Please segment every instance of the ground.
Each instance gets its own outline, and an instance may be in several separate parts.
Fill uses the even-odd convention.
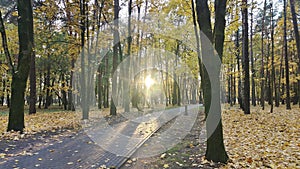
[[[204,116],[202,112],[197,118],[196,122],[193,127],[189,134],[183,139],[181,143],[177,144],[177,145],[166,152],[162,154],[152,157],[140,159],[136,158],[132,158],[128,160],[122,168],[125,169],[129,169],[133,168],[138,169],[149,169],[158,168],[156,169],[165,168],[175,169],[188,168],[204,168],[208,169],[220,167],[223,164],[216,164],[208,161],[204,159],[205,151],[205,146],[206,146],[204,142],[200,143],[199,136],[201,131],[201,127],[204,123]],[[168,123],[159,130],[156,134],[158,135],[162,133],[172,125],[172,123]]]
[[[227,164],[217,164],[207,161],[204,156],[205,152],[205,143],[199,141],[199,136],[203,122],[203,116],[198,116],[197,121],[191,131],[182,142],[166,152],[157,156],[144,159],[134,158],[129,159],[124,165],[123,168],[196,168],[288,168],[292,169],[296,168],[300,168],[300,152],[299,154],[300,145],[299,141],[300,135],[298,131],[300,127],[300,110],[297,106],[293,106],[291,110],[285,110],[285,107],[275,108],[273,113],[269,113],[269,106],[263,112],[260,107],[252,107],[251,115],[244,115],[242,111],[236,106],[231,107],[225,104],[222,115],[224,134],[224,142],[230,159]],[[69,140],[75,137],[81,132],[79,115],[73,112],[49,111],[43,111],[39,112],[35,115],[26,115],[26,127],[25,134],[21,134],[13,132],[4,132],[7,125],[7,114],[1,108],[0,119],[1,125],[0,130],[1,134],[0,139],[0,165],[9,159],[16,159],[20,156],[29,156],[47,144],[53,144],[53,142],[59,142],[62,140]],[[117,123],[125,120],[119,117],[107,117],[113,123]],[[173,123],[169,123],[161,128],[156,134],[158,135],[168,128]],[[44,157],[39,157],[36,162],[41,162],[45,161]],[[72,165],[75,162],[69,161],[66,166]],[[49,153],[57,150],[49,149]],[[18,165],[18,160],[14,162]]]
[[[124,168],[148,168],[146,169],[155,168],[220,168],[286,168],[293,169],[300,168],[300,141],[299,143],[300,135],[299,131],[300,125],[300,110],[298,105],[293,106],[291,110],[286,110],[284,106],[274,109],[274,113],[270,113],[270,108],[268,105],[264,111],[259,106],[255,107],[251,107],[251,115],[244,115],[242,111],[236,106],[230,107],[229,105],[225,105],[222,112],[225,147],[230,159],[227,164],[217,164],[207,161],[204,156],[205,152],[205,144],[199,144],[199,136],[202,117],[197,119],[198,123],[195,124],[190,134],[178,145],[162,155],[145,159],[130,159],[124,166]]]

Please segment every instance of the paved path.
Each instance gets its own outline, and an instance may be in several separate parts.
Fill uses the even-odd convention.
[[[179,142],[192,127],[198,114],[197,109],[200,105],[192,105],[188,107],[188,114],[184,113],[184,107],[155,112],[120,123],[114,126],[108,125],[104,119],[100,120],[96,123],[83,131],[75,133],[56,135],[46,135],[37,140],[28,139],[10,143],[0,143],[0,154],[6,150],[8,146],[13,147],[9,150],[14,154],[20,154],[17,156],[12,156],[0,160],[0,169],[21,168],[25,168],[29,169],[36,168],[48,169],[97,168],[104,166],[114,168],[118,168],[134,153],[140,157],[146,157],[155,154],[159,154],[167,150],[170,146]],[[173,119],[174,123],[167,132],[163,132],[164,136],[149,138],[154,133],[163,125]],[[147,139],[147,146],[142,146]]]

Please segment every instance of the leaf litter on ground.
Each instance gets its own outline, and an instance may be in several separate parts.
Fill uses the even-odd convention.
[[[230,160],[228,164],[223,168],[288,168],[293,169],[300,168],[300,131],[299,133],[300,125],[300,109],[296,106],[292,107],[292,110],[286,110],[284,105],[274,109],[274,113],[270,113],[270,107],[267,106],[263,111],[260,106],[255,107],[251,107],[252,110],[250,115],[246,115],[239,109],[235,107],[228,109],[223,112],[223,117],[224,141]]]
[[[220,168],[288,168],[292,169],[296,168],[300,168],[300,155],[299,151],[300,147],[300,134],[299,130],[300,126],[300,109],[296,106],[292,107],[292,110],[286,110],[284,106],[278,108],[274,108],[274,112],[270,114],[268,106],[264,111],[259,107],[251,107],[251,115],[244,115],[242,111],[235,106],[233,107],[226,106],[222,114],[224,134],[224,141],[227,152],[230,158],[229,162]],[[16,141],[25,137],[30,136],[43,131],[52,131],[64,128],[75,129],[79,129],[81,126],[80,114],[78,113],[61,111],[63,112],[42,113],[38,113],[34,115],[29,115],[25,114],[25,130],[23,135],[17,132],[6,132],[8,116],[0,116],[0,141],[4,139],[8,139]],[[185,159],[187,164],[190,164],[191,168],[204,167],[211,168],[207,165],[214,167],[219,167],[208,161],[204,157],[203,150],[200,154],[205,145],[195,144],[197,146],[186,146],[197,140],[194,136],[198,134],[192,133],[193,136],[188,138],[179,150],[174,152],[174,156],[168,155],[163,157],[159,156],[153,160],[141,160],[151,168],[162,168],[166,164],[171,167],[183,163],[168,159],[170,158],[177,158],[183,154],[189,154],[189,158]],[[2,153],[0,158],[4,158],[8,154]],[[195,125],[196,129],[198,133],[199,126]],[[170,161],[175,162],[173,166]]]
[[[188,168],[222,168],[226,169],[253,168],[272,168],[295,169],[300,168],[300,134],[299,130],[300,126],[300,108],[297,106],[293,106],[291,110],[286,110],[284,106],[274,108],[274,112],[270,114],[270,108],[268,105],[263,111],[260,106],[255,107],[251,107],[251,115],[244,115],[243,111],[239,109],[237,105],[232,107],[225,105],[222,113],[224,141],[226,149],[230,159],[227,164],[220,164],[209,161],[205,158],[205,143],[194,144],[194,146],[190,146],[190,142],[199,142],[199,137],[201,120],[197,121],[189,135],[180,143],[166,153],[164,153],[155,157],[140,159],[135,163],[123,168],[163,168],[166,164],[172,168],[181,168],[183,167],[177,164],[182,164]]]

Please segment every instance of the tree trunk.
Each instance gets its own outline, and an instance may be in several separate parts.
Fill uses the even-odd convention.
[[[278,78],[278,82],[276,86],[276,93],[275,106],[278,107],[279,107],[280,103],[280,100],[282,93],[280,90],[281,88],[281,79],[283,76],[284,72],[282,71],[283,59],[283,52],[282,52],[280,60],[280,66],[279,71],[276,71],[276,75],[280,78]]]
[[[61,81],[62,85],[62,92],[61,90],[62,96],[62,101],[64,109],[65,110],[67,110],[68,101],[67,100],[67,94],[65,90],[66,85],[65,76],[63,73],[61,76],[62,83]]]
[[[240,106],[241,109],[243,109],[243,105],[242,92],[242,87],[240,66],[240,53],[239,46],[240,48],[239,43],[239,30],[237,30],[236,35],[236,40],[235,44],[237,52],[236,59],[237,57],[237,61],[238,75],[238,102]]]
[[[0,9],[0,30],[2,38],[2,44],[4,51],[7,61],[8,62],[12,73],[16,72],[15,71],[14,69],[15,69],[13,64],[12,59],[10,55],[10,54],[7,41],[6,33],[3,20],[2,18],[2,14]]]
[[[232,82],[231,84],[232,75],[230,74],[232,69],[231,70],[231,65],[230,68],[229,68],[227,73],[229,74],[227,81],[228,85],[227,83],[228,87],[227,101],[228,105],[229,103],[231,107],[232,106],[231,102],[232,104],[231,99],[231,92]]]
[[[89,13],[88,2],[84,4],[86,13],[85,14],[86,35],[86,39],[87,43],[86,42],[87,50],[87,68],[86,91],[86,101],[87,105],[86,105],[89,110],[90,105],[94,104],[93,103],[93,94],[92,89],[94,89],[94,86],[92,81],[93,77],[91,74],[92,70],[91,55],[91,48],[90,43],[94,43],[92,42],[91,42],[93,38],[89,36],[93,36],[90,34],[89,25],[90,27],[89,18]]]
[[[125,79],[123,82],[123,96],[124,110],[125,112],[129,112],[130,110],[130,93],[129,86],[130,80],[129,82],[130,76],[130,60],[132,39],[131,34],[132,30],[131,26],[132,8],[132,0],[129,0],[128,3],[128,14],[129,12],[128,21],[128,33],[127,42],[128,46],[127,51],[127,59],[126,63],[127,63],[126,67],[124,69],[125,75]]]
[[[113,75],[117,68],[119,52],[118,54],[118,48],[120,47],[119,43],[120,43],[119,33],[118,31],[119,23],[118,18],[119,20],[119,0],[114,0],[114,29],[113,34],[114,38],[113,49],[113,65],[111,77],[112,77],[112,96],[114,95],[116,94],[117,86],[117,80],[113,78]],[[116,107],[114,101],[113,102],[113,97],[111,97],[111,99],[110,104],[111,102],[110,109],[110,115],[111,115],[115,116],[117,113]]]
[[[266,35],[268,38],[267,37],[268,43],[267,46],[268,44],[267,50],[268,54],[267,55],[267,61],[266,74],[267,72],[266,78],[267,80],[266,85],[265,89],[266,87],[267,98],[266,98],[268,102],[269,105],[271,105],[271,78],[269,66],[270,60],[270,47],[269,36],[268,34]]]
[[[178,95],[180,95],[180,89],[178,91],[178,88],[180,88],[179,85],[179,83],[178,85],[179,81],[177,81],[177,75],[175,71],[173,71],[173,84],[172,99],[172,104],[173,106],[178,104]],[[179,54],[179,43],[177,42],[175,54],[176,56],[175,61],[175,65],[173,66],[177,67]]]
[[[204,96],[205,112],[207,119],[209,116],[209,110],[211,107],[211,99],[214,95],[219,101],[214,103],[214,112],[216,116],[220,117],[221,120],[213,122],[218,124],[215,129],[211,129],[210,119],[206,123],[208,135],[207,141],[206,158],[215,162],[227,162],[228,158],[223,141],[223,135],[221,115],[220,94],[220,88],[212,91],[211,86],[210,78],[217,78],[216,79],[216,83],[220,83],[219,75],[216,72],[219,72],[220,68],[216,67],[216,65],[213,66],[213,63],[208,63],[209,68],[215,69],[215,74],[214,77],[209,77],[208,75],[207,68],[204,68],[203,78],[205,83],[203,84],[204,92]],[[198,22],[200,29],[206,36],[211,43],[215,45],[216,50],[218,53],[221,60],[222,60],[224,38],[225,20],[226,0],[221,1],[217,0],[215,2],[215,7],[216,11],[215,16],[216,16],[215,21],[214,34],[212,31],[210,13],[207,0],[200,1],[196,1],[196,6],[198,18]],[[213,54],[213,48],[211,51],[207,40],[205,43],[205,38],[201,36],[202,56],[207,56],[204,54]],[[217,84],[213,84],[217,87],[221,87]],[[208,48],[205,47],[203,47],[208,44]]]
[[[37,98],[36,93],[36,73],[35,58],[35,54],[33,51],[31,55],[30,70],[30,90],[29,107],[29,114],[35,114],[36,112],[36,99],[37,101],[36,96]]]
[[[31,57],[33,53],[33,27],[32,4],[30,0],[17,0],[18,16],[18,27],[19,45],[19,49],[18,64],[16,72],[12,74],[11,99],[12,103],[9,110],[9,119],[7,131],[11,131],[9,130],[19,131],[22,133],[25,126],[24,123],[24,99],[26,84],[28,77],[30,69],[30,65],[27,63],[30,63]]]
[[[82,119],[88,119],[89,117],[89,113],[87,99],[86,72],[85,73],[86,68],[85,61],[85,37],[86,25],[85,21],[86,17],[86,1],[84,0],[80,0],[80,4],[81,26],[81,78],[81,99],[82,115]]]
[[[251,18],[250,35],[250,50],[251,66],[251,71],[252,75],[251,78],[252,88],[251,92],[252,94],[251,93],[252,98],[251,96],[252,105],[255,106],[256,106],[256,92],[255,77],[255,73],[256,73],[254,65],[253,43],[253,11],[254,5],[253,0],[252,0],[251,13]]]
[[[243,56],[243,60],[242,64],[243,68],[244,82],[243,99],[244,111],[245,114],[250,114],[250,88],[249,69],[249,53],[248,46],[249,48],[248,29],[248,15],[247,0],[243,0],[242,3],[242,13],[243,27],[243,31],[242,35],[243,39],[243,45],[242,50]]]
[[[274,56],[274,31],[273,14],[273,4],[270,5],[272,5],[271,10],[271,67],[272,65],[271,80],[271,108],[270,112],[273,113],[274,101],[274,88],[275,90],[275,98],[276,96],[276,82],[275,73]]]
[[[298,26],[296,13],[295,8],[295,4],[294,0],[290,0],[290,5],[292,16],[294,30],[296,42],[297,49],[298,63],[298,77],[300,74],[300,38]],[[299,108],[300,106],[300,80],[298,80],[298,96]]]
[[[81,85],[80,83],[81,87],[80,92],[81,92],[80,99],[81,97],[80,102],[82,109],[82,119],[84,120],[89,118],[88,115],[87,94],[86,90],[87,91],[86,85],[85,68],[82,67],[85,67],[85,62],[84,60],[85,56],[84,51],[83,52],[82,50],[81,56],[82,60],[81,58]],[[82,47],[83,51],[84,49],[84,47],[83,49]]]
[[[234,76],[235,72],[235,68],[233,67],[235,67],[233,62],[232,60],[230,65],[231,65],[230,83],[230,89],[229,93],[231,93],[230,96],[230,106],[234,106],[233,105],[235,102],[235,98],[236,100],[235,95],[235,90],[234,92],[235,86],[235,82],[234,84],[235,80],[235,74]]]
[[[265,85],[264,68],[264,39],[265,23],[266,7],[266,0],[264,2],[263,17],[262,21],[261,38],[261,53],[262,57],[261,62],[261,91],[260,95],[261,93],[260,103],[263,110],[264,110],[265,106],[265,97],[264,99],[265,93]]]
[[[109,106],[109,100],[108,102],[109,96],[109,65],[108,60],[109,60],[108,56],[109,55],[105,56],[105,73],[104,78],[105,76],[104,80],[105,78],[104,91],[104,108],[108,108]]]
[[[4,106],[4,101],[5,87],[5,82],[6,84],[5,79],[2,79],[1,77],[2,87],[2,93],[0,97],[1,106]]]
[[[8,86],[6,86],[6,93],[7,105],[8,109],[9,108],[11,104],[11,101],[9,91],[10,93]],[[8,85],[9,81],[9,80],[7,80],[6,82]]]
[[[42,72],[43,71],[39,70],[39,101],[38,108],[41,109],[43,97],[42,92],[43,94],[42,87],[42,82],[43,84],[42,76]]]
[[[233,68],[234,77],[233,75],[233,103],[235,106],[236,102],[236,97],[237,99],[236,95],[237,97],[236,86],[236,70],[235,66]],[[235,64],[233,63],[234,66]]]
[[[75,111],[75,106],[74,101],[75,103],[74,99],[75,100],[73,93],[73,88],[74,84],[73,86],[74,80],[73,82],[74,76],[74,72],[72,70],[74,69],[75,65],[75,59],[72,55],[71,63],[71,67],[69,83],[68,94],[68,103],[67,110],[70,110]],[[72,21],[71,18],[70,8],[68,8],[70,7],[66,8],[66,13],[68,22],[70,23]],[[69,34],[70,38],[72,36],[76,37],[76,34],[75,36],[73,35],[72,26],[69,26]],[[69,4],[69,0],[66,0],[66,4],[68,5]]]
[[[47,72],[45,76],[45,82],[46,94],[46,98],[45,107],[43,108],[48,109],[48,107],[49,107],[51,103],[49,102],[51,102],[50,89],[50,75],[51,71],[49,70],[51,70],[50,59],[50,55],[48,52],[47,56],[48,54],[47,59]],[[50,50],[49,47],[50,49],[49,45],[47,45],[48,49],[49,50]]]
[[[200,77],[204,77],[203,76],[202,74],[203,72],[203,64],[201,60],[201,54],[200,45],[199,32],[197,26],[197,21],[196,17],[195,8],[194,0],[191,0],[192,8],[193,21],[195,36],[196,34],[196,41],[197,49],[196,47],[198,60],[199,69],[199,73]],[[201,90],[203,89],[202,85],[203,83],[203,79],[201,78],[201,86],[199,98],[199,104],[201,100]]]
[[[286,9],[287,7],[286,0],[283,0],[284,4],[284,46],[285,62],[285,70],[286,86],[286,109],[291,109],[290,100],[290,92],[289,75],[289,63],[288,54],[287,37],[287,22]]]
[[[14,74],[15,70],[10,54],[8,47],[7,39],[6,34],[6,33],[2,17],[2,14],[0,10],[0,30],[2,38],[2,44],[7,61],[9,64],[12,74]],[[4,98],[5,88],[7,92],[7,107],[10,107],[10,101],[8,89],[6,86],[6,83],[8,83],[9,79],[3,79],[3,88],[2,93],[3,91],[1,98],[1,105],[3,106],[4,102]]]
[[[282,106],[284,103],[285,105],[285,98],[284,100],[283,96],[285,92],[285,88],[284,83],[280,80],[283,79],[284,79],[285,73],[283,66],[284,62],[284,50],[283,48],[281,56],[280,69],[280,73],[279,84],[281,85],[280,88],[281,89],[280,96]]]
[[[103,68],[102,63],[101,63],[98,68],[98,73],[97,71],[98,75],[97,82],[97,87],[98,103],[98,109],[101,109],[102,107],[102,105],[103,99],[102,99],[104,94],[103,89],[103,70],[102,70]]]
[[[70,110],[75,111],[75,106],[74,101],[75,103],[74,99],[73,92],[72,92],[74,84],[73,86],[73,83],[74,75],[73,71],[72,71],[70,73],[70,80],[68,92],[68,105],[67,109]],[[73,69],[75,66],[75,61],[76,60],[72,59],[71,64],[72,70],[74,70]]]

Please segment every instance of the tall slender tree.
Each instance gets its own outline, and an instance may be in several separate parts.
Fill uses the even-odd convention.
[[[130,71],[129,69],[130,65],[128,65],[123,69],[125,69],[124,73],[126,74],[125,77],[125,79],[123,83],[123,98],[124,108],[125,112],[129,112],[130,110],[130,94],[129,87]],[[130,60],[132,41],[131,25],[132,9],[132,0],[129,0],[128,3],[128,15],[129,13],[128,20],[128,33],[127,42],[128,46],[127,51],[127,58],[128,62],[126,63],[130,64]]]
[[[80,9],[81,21],[80,19],[81,26],[80,24],[81,30],[81,78],[81,90],[80,88],[81,94],[81,99],[82,115],[82,119],[88,119],[89,117],[89,107],[87,101],[87,94],[86,73],[85,66],[86,68],[85,61],[85,41],[86,23],[86,1],[84,0],[80,0]]]
[[[12,73],[12,75],[15,71],[14,65],[9,51],[7,40],[6,32],[3,21],[2,16],[1,10],[0,12],[0,30],[2,38],[2,44],[7,61],[10,69]],[[8,87],[5,85],[7,84],[9,80],[4,78],[2,81],[3,85],[1,100],[1,104],[3,107],[4,101],[4,96],[5,90],[7,93],[7,107],[10,107],[10,96],[8,91]]]
[[[37,98],[36,91],[36,67],[35,56],[35,52],[32,52],[31,56],[30,69],[30,90],[29,107],[29,114],[35,114],[36,112],[36,103],[37,99],[35,98]],[[33,46],[34,48],[34,43]]]
[[[261,88],[260,103],[263,110],[264,110],[265,106],[265,78],[264,75],[265,77],[264,63],[265,65],[264,60],[265,57],[263,56],[265,55],[264,50],[264,44],[265,28],[265,20],[266,14],[267,2],[266,0],[264,1],[263,12],[262,24],[261,31],[261,58],[262,56],[261,61]]]
[[[118,22],[119,16],[119,0],[114,0],[114,20],[113,37],[113,63],[112,74],[111,74],[113,79],[112,84],[112,93],[113,95],[116,94],[117,88],[117,83],[116,79],[113,78],[113,75],[117,68],[119,53],[118,53],[120,45],[119,30],[118,31],[119,25],[119,20]],[[116,115],[116,106],[111,96],[110,113],[110,115]]]
[[[286,0],[283,0],[284,4],[284,29],[283,27],[284,31],[284,48],[285,64],[285,70],[286,86],[286,109],[291,109],[290,100],[290,93],[289,70],[289,63],[288,54],[287,37],[287,14],[286,12],[287,8],[287,4]]]
[[[11,68],[12,74],[15,71],[14,68],[13,62],[9,51],[6,32],[4,25],[4,23],[2,17],[2,13],[0,10],[0,30],[2,38],[2,44],[4,51],[7,61],[9,64],[10,70]],[[3,86],[5,87],[5,80],[3,80],[3,84],[4,82]]]
[[[254,60],[253,47],[253,14],[254,4],[253,0],[252,0],[251,5],[251,17],[250,21],[251,19],[250,32],[250,50],[251,66],[251,75],[252,73],[251,80],[252,85],[251,92],[251,97],[252,105],[255,106],[256,106],[256,93],[255,76]]]
[[[274,23],[273,18],[274,20],[273,15],[274,15],[273,8],[273,2],[272,0],[270,11],[271,9],[271,65],[272,69],[271,76],[271,92],[270,90],[271,96],[271,108],[270,112],[272,113],[273,112],[274,104],[274,93],[276,93],[276,87],[275,70],[274,51]]]
[[[243,41],[242,51],[243,63],[242,61],[244,79],[243,98],[243,109],[245,114],[250,114],[250,88],[249,69],[249,49],[248,51],[249,46],[248,29],[248,13],[247,0],[243,0],[242,3],[242,13],[243,29],[242,33]]]
[[[240,71],[241,68],[240,63],[240,35],[239,28],[236,32],[236,38],[235,42],[236,54],[237,70],[238,74],[238,102],[240,106],[241,109],[243,109],[243,105],[242,92],[242,81],[241,81],[242,79]]]
[[[292,17],[294,30],[296,42],[297,51],[298,61],[298,75],[300,75],[300,38],[298,26],[296,10],[295,9],[295,2],[294,0],[290,0],[290,6]],[[298,96],[299,108],[300,106],[300,81],[298,78]]]
[[[198,59],[199,71],[200,78],[201,77],[203,77],[202,72],[203,74],[203,65],[201,61],[201,55],[200,44],[199,33],[197,25],[197,20],[196,16],[195,5],[194,0],[191,0],[192,8],[193,23],[195,35],[196,37],[196,41],[197,49],[196,47]],[[200,90],[199,101],[200,102],[201,100],[201,92]],[[200,85],[202,86],[203,82],[202,81]],[[203,80],[203,78],[200,79]]]

